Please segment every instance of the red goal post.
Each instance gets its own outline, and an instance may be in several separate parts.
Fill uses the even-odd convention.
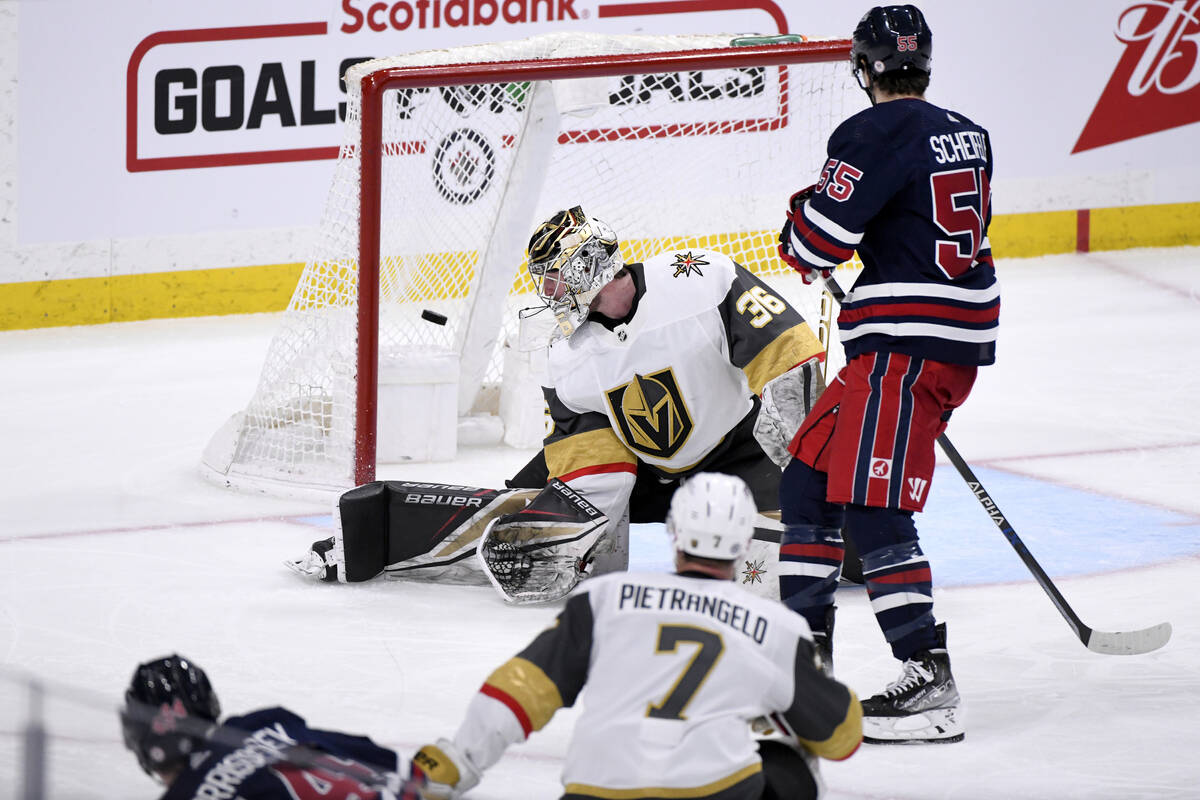
[[[205,473],[229,485],[293,494],[338,491],[375,479],[382,426],[398,413],[416,427],[436,425],[420,406],[449,404],[446,394],[407,392],[408,407],[381,413],[379,384],[389,374],[404,385],[426,378],[452,387],[458,417],[486,409],[514,378],[501,375],[514,323],[513,302],[531,289],[523,275],[524,244],[535,223],[559,207],[578,205],[615,226],[627,262],[673,247],[718,248],[759,274],[784,271],[773,250],[787,195],[815,178],[824,159],[824,141],[837,123],[864,103],[849,72],[847,39],[732,45],[733,37],[554,34],[525,40],[375,60],[349,69],[347,130],[321,230],[321,242],[298,285],[250,405],[220,432],[204,455]],[[817,292],[782,291],[816,327],[828,313]]]

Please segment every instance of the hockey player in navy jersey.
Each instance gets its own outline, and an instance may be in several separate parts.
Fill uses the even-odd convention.
[[[254,800],[394,800],[399,789],[396,752],[379,746],[366,737],[309,728],[301,717],[283,708],[267,708],[219,722],[220,704],[203,669],[184,657],[173,655],[137,666],[120,714],[125,746],[134,752],[143,770],[167,787],[160,800],[189,800],[203,798],[238,798]]]
[[[843,760],[855,752],[861,739],[861,709],[853,692],[821,671],[806,622],[777,602],[750,594],[730,581],[753,533],[756,508],[745,482],[734,476],[702,472],[686,480],[672,496],[666,525],[675,547],[675,573],[612,572],[581,584],[553,623],[518,654],[493,670],[471,701],[455,736],[423,746],[413,758],[410,784],[425,799],[457,797],[471,789],[508,748],[546,725],[558,710],[582,700],[583,709],[574,726],[563,769],[564,800],[615,798],[722,800],[808,800],[817,796],[816,757]],[[755,729],[772,734],[764,740],[755,737]]]
[[[987,131],[962,115],[924,100],[930,74],[932,35],[921,12],[912,5],[871,8],[855,29],[851,56],[855,73],[872,106],[841,123],[828,140],[828,158],[816,185],[793,196],[781,236],[780,255],[810,282],[823,277],[857,251],[865,267],[842,304],[838,321],[848,361],[795,434],[780,489],[785,529],[781,551],[781,593],[786,604],[807,618],[822,649],[831,650],[834,600],[846,537],[857,547],[874,613],[895,657],[904,663],[899,679],[863,702],[865,742],[953,742],[964,738],[962,707],[947,653],[945,626],[934,621],[930,566],[920,547],[912,514],[923,509],[934,468],[936,439],[972,387],[978,367],[994,362],[1000,298],[988,238],[992,152]]]

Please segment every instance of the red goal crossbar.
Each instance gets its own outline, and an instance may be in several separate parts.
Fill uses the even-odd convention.
[[[358,326],[354,479],[357,486],[375,480],[376,464],[379,302],[383,133],[383,96],[387,90],[472,84],[611,77],[632,74],[663,73],[743,67],[759,67],[831,61],[849,56],[850,40],[825,40],[715,49],[462,64],[454,65],[389,68],[368,74],[362,80],[360,160]]]

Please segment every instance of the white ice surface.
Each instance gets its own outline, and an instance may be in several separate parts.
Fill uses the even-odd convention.
[[[48,685],[44,711],[50,734],[50,798],[155,797],[157,790],[121,745],[114,709],[137,662],[178,650],[205,666],[228,714],[283,703],[317,725],[367,733],[406,756],[429,737],[449,734],[483,677],[551,620],[555,608],[508,608],[489,589],[394,582],[328,586],[307,584],[280,565],[328,530],[330,508],[232,493],[202,482],[196,467],[207,438],[250,397],[276,318],[266,315],[0,333],[0,671],[36,675]],[[1083,648],[948,464],[938,469],[927,513],[917,518],[934,568],[937,617],[948,622],[954,670],[968,707],[968,738],[958,745],[896,748],[865,746],[849,761],[823,766],[830,798],[1179,798],[1200,796],[1200,607],[1194,592],[1200,580],[1200,374],[1200,248],[1180,248],[1003,261],[999,266],[1004,293],[999,363],[982,371],[973,396],[953,419],[948,433],[1084,622],[1102,630],[1127,630],[1170,620],[1175,636],[1163,650],[1136,658],[1096,655]],[[543,732],[508,753],[472,796],[501,800],[558,797],[557,774],[576,713],[564,709]],[[898,674],[860,589],[841,591],[836,643],[838,675],[865,697]],[[456,462],[389,469],[382,476],[496,486],[531,453],[482,448],[463,452]],[[0,676],[0,798],[19,796],[21,739],[30,701],[22,686]],[[664,564],[667,546],[657,525],[636,531],[636,562]]]

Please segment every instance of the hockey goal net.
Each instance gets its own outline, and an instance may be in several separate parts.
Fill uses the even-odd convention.
[[[617,230],[626,263],[672,248],[716,248],[774,283],[827,338],[829,314],[820,290],[789,279],[776,254],[777,235],[789,194],[814,180],[824,160],[824,142],[837,123],[865,103],[849,72],[847,40],[769,41],[714,35],[682,36],[551,34],[519,41],[418,53],[366,62],[348,69],[345,134],[315,253],[308,262],[268,352],[254,397],[214,438],[204,455],[204,472],[227,485],[297,495],[339,491],[375,479],[376,463],[448,457],[419,447],[387,449],[406,433],[494,412],[508,397],[541,420],[536,374],[513,355],[518,309],[534,303],[523,262],[526,242],[536,223],[559,209],[579,205]],[[508,443],[535,447],[529,433],[517,432],[509,414]],[[379,387],[422,385],[430,391],[397,394]],[[401,397],[400,408],[389,408],[381,396]]]

